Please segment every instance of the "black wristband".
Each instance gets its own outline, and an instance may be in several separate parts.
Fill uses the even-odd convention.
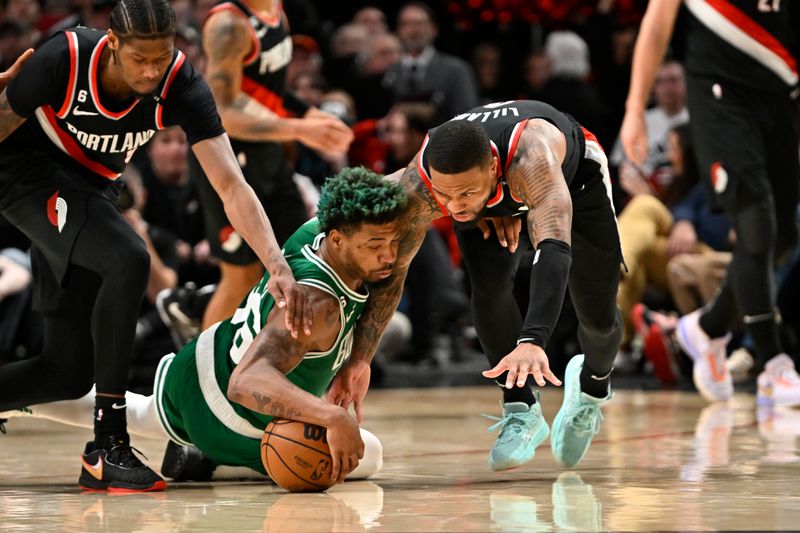
[[[572,259],[570,246],[565,242],[553,239],[547,239],[540,242],[535,254],[531,274],[529,303],[522,331],[519,337],[518,344],[524,342],[535,344],[545,349],[560,314],[566,289],[567,282]]]

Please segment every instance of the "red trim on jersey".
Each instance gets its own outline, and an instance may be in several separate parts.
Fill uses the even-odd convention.
[[[436,204],[444,215],[449,215],[449,213],[444,205],[440,203],[438,199],[433,191],[431,179],[428,175],[423,163],[423,153],[429,141],[429,136],[427,133],[417,157],[417,165],[418,173],[429,190]]]
[[[726,0],[705,0],[709,5],[732,23],[758,42],[780,57],[787,65],[794,74],[798,74],[797,64],[795,59],[791,53],[771,34],[742,11]]]
[[[282,117],[290,116],[291,114],[283,105],[283,100],[281,96],[265,87],[247,76],[243,75],[241,83],[241,91],[248,95],[276,114]]]
[[[504,197],[504,193],[502,183],[502,181],[498,180],[495,196],[487,202],[486,207],[491,208],[500,203]]]
[[[77,83],[78,60],[78,50],[77,35],[72,32],[65,32],[64,34],[68,41],[70,60],[70,73],[64,102],[59,110],[55,115],[59,118],[65,118],[70,109],[71,104],[74,100]]]
[[[605,153],[603,148],[602,146],[598,141],[595,135],[588,130],[582,126],[581,125],[581,130],[583,133],[586,142],[592,142],[596,143],[599,148]]]
[[[159,95],[162,101],[159,101],[156,106],[156,124],[158,129],[164,129],[165,127],[163,123],[163,101],[166,97],[169,89],[177,74],[185,61],[185,55],[179,51],[174,62],[167,73],[164,85]]]
[[[248,65],[254,62],[260,54],[261,47],[260,42],[255,30],[249,22],[249,15],[238,6],[229,1],[216,6],[209,11],[206,17],[206,21],[214,14],[222,11],[229,10],[245,18],[247,22],[248,32],[252,41],[252,49],[243,60],[243,65]]]
[[[95,173],[111,180],[117,179],[121,174],[109,169],[103,165],[92,160],[87,157],[77,142],[62,129],[57,122],[55,114],[50,106],[43,106],[42,109],[48,121],[61,142],[64,148],[71,157],[79,163]]]
[[[518,144],[519,139],[529,119],[525,119],[516,124],[514,130],[515,130],[512,134],[512,138],[510,139],[510,143],[505,166],[503,173],[507,172]]]
[[[276,1],[274,7],[274,15],[270,17],[265,17],[260,14],[260,12],[255,9],[249,1],[245,0],[240,0],[251,12],[255,16],[261,21],[266,24],[274,27],[279,25],[281,17],[282,11],[282,4],[280,1]]]
[[[114,112],[107,109],[100,100],[97,84],[99,72],[98,66],[103,50],[107,43],[108,37],[104,35],[98,42],[92,54],[89,72],[89,86],[91,95],[94,103],[99,112],[107,118],[117,120],[128,114],[139,102],[142,98],[136,98],[128,108],[119,112]]]

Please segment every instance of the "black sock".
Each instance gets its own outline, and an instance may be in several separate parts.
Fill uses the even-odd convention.
[[[775,356],[783,352],[778,332],[778,328],[772,313],[752,318],[746,316],[745,320],[747,331],[751,335],[757,358],[762,366]]]
[[[534,405],[536,402],[533,392],[528,384],[522,387],[519,387],[515,385],[510,389],[506,388],[505,386],[506,372],[496,379],[496,383],[503,389],[503,403],[522,402],[530,406]]]
[[[601,379],[597,379],[598,374],[590,370],[584,363],[580,376],[580,385],[581,391],[594,397],[603,399],[607,397],[609,393],[609,382],[610,372],[606,373]]]
[[[95,413],[94,422],[95,442],[99,443],[107,441],[111,437],[122,437],[127,435],[126,406],[124,397],[111,397],[97,395],[95,402]]]

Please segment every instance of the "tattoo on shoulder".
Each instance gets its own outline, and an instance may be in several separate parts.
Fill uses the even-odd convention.
[[[242,53],[241,47],[249,41],[243,40],[242,27],[239,21],[231,16],[227,16],[218,21],[210,28],[209,35],[207,41],[207,52],[211,60],[218,61],[233,57]]]

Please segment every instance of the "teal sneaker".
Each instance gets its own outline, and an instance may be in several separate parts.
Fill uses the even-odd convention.
[[[593,438],[599,430],[599,424],[602,419],[601,405],[611,399],[612,395],[609,388],[609,393],[603,400],[581,392],[580,385],[580,375],[585,357],[582,353],[573,357],[568,364],[565,373],[564,397],[562,405],[554,421],[551,443],[553,455],[558,462],[567,467],[572,467],[579,463],[587,452]]]
[[[484,415],[488,418],[499,421],[487,429],[490,433],[500,428],[500,434],[489,452],[489,467],[495,471],[511,469],[522,465],[532,460],[535,454],[536,447],[546,439],[549,433],[549,428],[543,416],[537,393],[537,403],[529,407],[525,402],[511,402],[503,404],[503,417]]]

